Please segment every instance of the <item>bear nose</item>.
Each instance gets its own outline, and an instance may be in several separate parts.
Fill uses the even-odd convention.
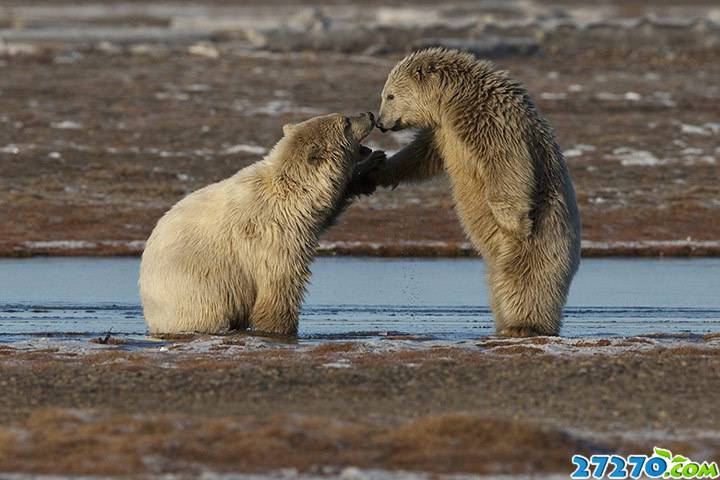
[[[385,130],[385,129],[384,125],[380,119],[378,119],[375,123],[375,124],[380,130],[384,132]]]

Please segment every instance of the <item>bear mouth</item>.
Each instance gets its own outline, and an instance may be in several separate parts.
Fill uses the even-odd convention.
[[[404,129],[401,119],[397,119],[393,124],[391,127],[388,127],[383,124],[378,123],[376,124],[377,128],[381,130],[382,133],[386,133],[387,131],[391,131],[396,132]]]

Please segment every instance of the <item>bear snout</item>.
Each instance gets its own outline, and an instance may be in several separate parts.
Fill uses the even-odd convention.
[[[360,142],[371,133],[375,126],[375,120],[373,112],[363,112],[351,118],[352,132],[356,141]]]
[[[380,130],[384,133],[388,131],[398,131],[402,129],[401,120],[397,119],[391,126],[385,125],[387,124],[379,117],[375,124]]]

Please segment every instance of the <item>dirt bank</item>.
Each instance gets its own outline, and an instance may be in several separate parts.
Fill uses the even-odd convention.
[[[0,471],[108,474],[220,471],[259,472],[291,467],[300,472],[336,472],[350,465],[365,468],[435,472],[506,473],[560,473],[570,471],[569,457],[576,452],[647,452],[656,443],[681,452],[718,458],[720,446],[716,433],[720,420],[713,393],[720,388],[720,348],[717,335],[670,340],[653,336],[622,339],[535,339],[519,341],[484,338],[471,347],[402,348],[402,343],[371,347],[360,343],[334,343],[300,347],[287,344],[258,343],[243,336],[174,343],[164,352],[110,350],[80,353],[60,350],[24,351],[0,346]]]

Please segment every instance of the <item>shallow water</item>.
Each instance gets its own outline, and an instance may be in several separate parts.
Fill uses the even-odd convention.
[[[492,318],[488,303],[482,261],[475,259],[388,259],[344,258],[320,258],[313,264],[313,277],[302,313],[300,333],[301,341],[385,338],[389,335],[406,334],[437,340],[463,341],[494,333]],[[136,285],[139,258],[33,258],[0,260],[0,342],[26,342],[33,339],[86,340],[108,334],[135,340],[140,347],[146,334]],[[701,334],[720,331],[720,259],[585,259],[571,289],[562,331],[562,335],[573,337],[626,336],[660,333],[676,334],[685,333]]]

